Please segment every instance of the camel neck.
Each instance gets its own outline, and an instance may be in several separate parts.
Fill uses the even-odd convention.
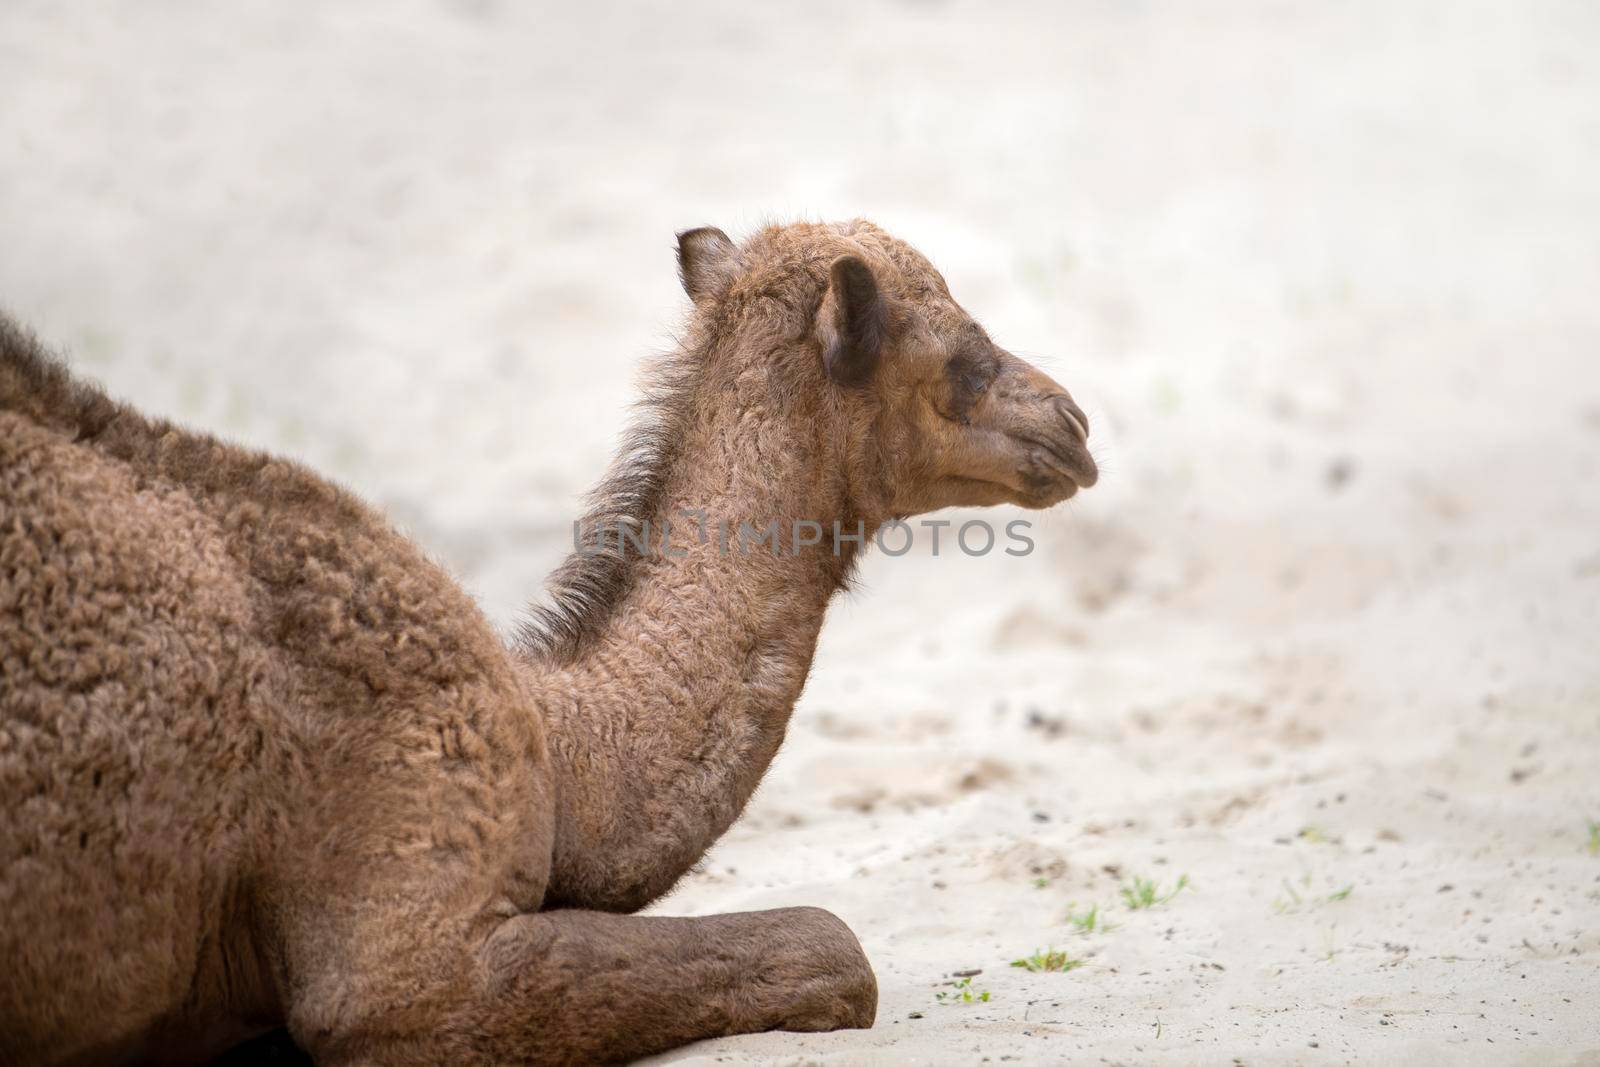
[[[545,669],[539,684],[557,779],[559,819],[548,903],[632,911],[666,891],[735,820],[777,751],[809,670],[828,601],[844,582],[858,543],[833,537],[836,523],[842,535],[872,534],[846,517],[844,488],[817,477],[826,443],[807,440],[804,431],[782,436],[751,416],[751,405],[722,404],[735,417],[703,423],[666,476],[657,507],[631,531],[605,531],[612,548],[624,537],[633,569],[625,593],[588,646],[563,665]]]

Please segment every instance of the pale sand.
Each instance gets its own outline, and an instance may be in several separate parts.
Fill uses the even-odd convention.
[[[669,1056],[677,1062],[1564,1063],[1600,1061],[1600,857],[1586,847],[1586,820],[1600,819],[1600,25],[1593,5],[1208,7],[1102,4],[727,5],[702,14],[583,5],[554,24],[508,3],[366,3],[307,19],[279,5],[9,3],[0,8],[0,299],[112,388],[152,409],[303,458],[384,504],[509,623],[563,549],[579,495],[604,466],[643,354],[666,344],[683,306],[670,263],[673,230],[709,222],[740,234],[765,217],[868,215],[920,245],[1003,344],[1045,362],[1091,413],[1103,484],[1039,522],[1033,556],[869,558],[859,593],[836,606],[786,747],[744,820],[659,910],[686,913],[807,903],[833,908],[858,931],[879,972],[883,1003],[873,1032],[726,1039]],[[1135,874],[1173,884],[1186,873],[1193,887],[1151,911],[1127,912],[1117,892]],[[1068,974],[1025,974],[1007,961],[1052,945],[1086,961]],[[975,967],[988,1002],[939,1003],[947,974]],[[1065,914],[1107,904],[1110,932],[1075,933]]]

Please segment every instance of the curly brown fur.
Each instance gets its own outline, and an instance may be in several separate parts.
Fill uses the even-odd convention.
[[[828,601],[847,576],[853,553],[824,546],[745,555],[691,540],[677,551],[574,556],[555,573],[551,599],[508,649],[455,581],[360,500],[300,466],[146,417],[74,377],[19,328],[0,316],[0,805],[0,1063],[195,1061],[279,1024],[320,1063],[573,1063],[633,1057],[720,1033],[871,1025],[877,999],[872,973],[855,939],[834,916],[808,908],[680,920],[626,916],[670,888],[737,816],[779,746],[808,669]],[[663,366],[644,414],[587,515],[591,535],[613,521],[658,523],[691,508],[733,523],[836,522],[869,534],[881,521],[953,504],[1051,505],[1096,479],[1081,413],[1058,385],[988,342],[921,255],[867,223],[770,227],[739,246],[710,228],[680,236],[680,271],[694,305],[686,342]]]

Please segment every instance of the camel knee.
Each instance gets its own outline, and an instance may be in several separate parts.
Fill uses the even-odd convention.
[[[796,907],[755,914],[770,917],[770,939],[762,949],[759,964],[751,978],[760,979],[743,984],[755,1015],[777,1019],[766,1028],[802,1031],[819,1031],[871,1027],[875,1021],[878,993],[875,975],[859,940],[840,918],[823,908]]]
[[[857,938],[839,918],[819,908],[800,907],[692,918],[624,916],[575,909],[524,914],[503,921],[480,943],[425,955],[439,965],[435,971],[364,977],[358,993],[342,982],[311,984],[304,1004],[292,1012],[291,1030],[318,1063],[467,1064],[512,1062],[557,1064],[606,1062],[656,1053],[697,1039],[778,1029],[813,1031],[871,1027],[878,1003],[875,977]]]

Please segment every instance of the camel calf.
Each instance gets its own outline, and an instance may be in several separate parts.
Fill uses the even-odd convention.
[[[301,466],[144,416],[71,375],[16,326],[0,317],[0,1063],[199,1062],[258,1032],[282,1025],[319,1064],[582,1063],[633,1057],[728,1033],[871,1026],[876,980],[855,936],[831,913],[805,908],[693,918],[629,916],[670,888],[736,818],[783,740],[829,601],[850,573],[860,541],[729,552],[713,538],[604,546],[604,532],[699,512],[733,524],[816,522],[871,533],[887,521],[954,505],[1051,506],[1096,481],[1085,416],[1059,384],[992,343],[921,254],[868,223],[769,227],[740,245],[710,227],[679,235],[679,267],[693,310],[685,343],[657,369],[648,406],[581,525],[589,539],[553,575],[549,599],[508,646],[454,581],[368,505]]]

